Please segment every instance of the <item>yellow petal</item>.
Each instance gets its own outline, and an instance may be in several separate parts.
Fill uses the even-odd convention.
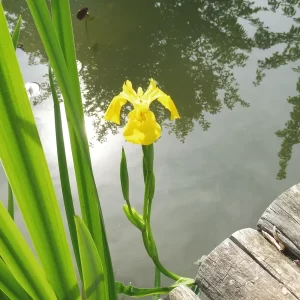
[[[140,86],[137,91],[137,95],[140,97],[142,97],[144,93],[143,94],[143,90]]]
[[[135,109],[129,113],[128,118],[128,122],[125,127],[123,133],[125,140],[134,144],[149,145],[156,141],[161,135],[161,127],[156,121],[154,113],[149,110],[143,121],[138,120],[136,116],[136,111]]]
[[[132,102],[132,98],[133,99],[137,97],[136,93],[132,87],[132,83],[128,80],[123,84],[123,91],[122,96],[126,96],[123,98],[125,98],[129,101]]]
[[[107,110],[104,116],[104,119],[120,124],[120,114],[122,106],[128,101],[119,95],[115,97],[114,97]]]
[[[160,89],[156,87],[156,83],[155,83],[154,79],[151,78],[150,83],[148,88],[143,96],[143,98],[149,100],[150,102],[150,103],[154,100],[163,95],[165,94],[160,90]]]
[[[170,96],[169,96],[165,94],[165,95],[158,98],[158,101],[166,108],[171,112],[171,116],[170,119],[173,120],[181,117],[179,115],[177,109],[173,101]]]

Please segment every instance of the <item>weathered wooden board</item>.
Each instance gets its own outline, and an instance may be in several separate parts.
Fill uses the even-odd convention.
[[[185,286],[181,285],[174,289],[164,298],[162,299],[167,300],[199,300],[199,296],[198,298],[191,289]]]
[[[257,226],[259,230],[263,230],[269,233],[272,233],[273,226],[276,226],[279,237],[287,248],[297,257],[300,259],[300,184],[297,184],[282,194],[272,202],[270,206],[266,210],[263,214],[259,221]]]
[[[196,282],[204,293],[211,299],[216,300],[234,300],[238,299],[249,300],[282,300],[286,299],[293,300],[300,299],[300,268],[287,258],[272,245],[267,241],[256,231],[252,229],[245,229],[237,232],[227,239],[212,251],[201,265],[196,278]]]
[[[272,235],[274,226],[279,237],[287,249],[283,253],[279,251],[257,231],[252,229],[244,229],[236,232],[212,251],[207,258],[201,265],[196,278],[196,282],[204,293],[211,299],[216,300],[234,300],[238,299],[249,300],[265,300],[296,299],[300,300],[300,268],[291,260],[292,254],[300,259],[300,184],[297,184],[276,198],[263,214],[259,221],[257,226],[259,231],[264,231]]]
[[[252,229],[244,229],[233,234],[231,238],[233,241],[251,257],[264,269],[271,275],[280,283],[291,293],[297,298],[300,299],[300,268],[287,257],[280,252],[272,245],[260,234],[256,231]]]

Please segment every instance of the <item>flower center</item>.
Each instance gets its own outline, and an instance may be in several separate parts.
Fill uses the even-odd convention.
[[[149,110],[147,107],[140,107],[136,108],[136,113],[135,115],[138,121],[142,122],[146,120],[148,116]]]

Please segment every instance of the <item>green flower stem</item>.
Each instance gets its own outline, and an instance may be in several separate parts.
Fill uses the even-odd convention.
[[[150,235],[146,232],[148,231],[146,230],[142,232],[142,234],[144,245],[148,254],[152,260],[155,265],[160,271],[162,273],[166,276],[172,279],[177,281],[178,280],[182,277],[166,269],[161,263],[159,259],[156,246],[151,233],[151,237],[148,236]],[[151,241],[148,240],[151,239]]]
[[[160,270],[156,267],[155,268],[155,276],[154,287],[156,288],[160,288],[161,286],[161,274]],[[159,300],[160,296],[159,293],[158,295],[154,295],[152,299],[155,300]]]
[[[158,254],[157,248],[154,240],[152,232],[150,218],[151,220],[152,200],[155,186],[154,185],[153,159],[153,148],[153,144],[149,146],[143,146],[144,158],[143,159],[146,166],[146,170],[144,170],[145,182],[144,203],[143,214],[143,218],[145,222],[145,230],[142,231],[142,235],[145,248],[148,254],[151,258],[155,265],[160,271],[162,273],[166,276],[174,280],[178,280],[182,277],[166,269],[161,263],[159,259]]]
[[[173,288],[174,290],[174,286],[167,287],[151,288],[137,288],[133,286],[130,285],[126,286],[123,284],[119,282],[116,282],[116,287],[118,294],[122,294],[133,297],[138,298],[146,297],[147,296],[161,294],[165,294],[169,293]]]
[[[152,178],[151,173],[153,173],[154,172],[147,171],[146,178],[145,186],[144,197],[144,198],[143,217],[147,225],[147,221],[149,222],[150,217],[149,210],[149,195],[151,182]],[[149,225],[150,227],[150,224]]]

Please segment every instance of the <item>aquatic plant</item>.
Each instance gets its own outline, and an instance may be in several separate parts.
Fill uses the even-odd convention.
[[[78,75],[69,4],[68,0],[51,0],[51,15],[46,0],[26,0],[49,60],[49,78],[54,104],[54,113],[58,160],[64,204],[76,265],[73,264],[67,237],[52,180],[15,52],[20,31],[21,18],[17,24],[14,33],[10,36],[2,5],[0,2],[0,83],[0,158],[9,183],[9,200],[8,211],[0,201],[0,296],[12,299],[96,299],[117,299],[118,293],[138,297],[167,293],[179,284],[193,285],[195,280],[182,277],[166,269],[160,261],[151,228],[151,209],[155,191],[155,178],[153,169],[154,153],[153,143],[160,137],[160,131],[154,115],[149,109],[150,102],[157,98],[164,106],[170,110],[172,119],[178,118],[179,114],[171,98],[157,88],[155,82],[151,80],[149,89],[144,93],[139,88],[136,94],[128,81],[125,85],[125,90],[113,100],[107,111],[106,118],[116,122],[116,114],[126,99],[134,105],[124,133],[126,140],[143,145],[143,164],[145,188],[143,214],[139,214],[130,204],[129,181],[125,151],[122,149],[120,172],[122,191],[126,203],[123,208],[130,222],[140,230],[146,250],[155,265],[155,288],[138,288],[124,285],[115,280],[101,207],[94,177],[86,133]],[[80,204],[81,217],[75,215],[65,151],[61,120],[60,107],[54,82],[55,77],[63,97],[66,114]],[[32,241],[36,253],[34,253],[13,220],[14,207],[12,194],[16,199]],[[161,273],[176,281],[169,287],[160,287],[160,276]],[[76,278],[76,268],[78,269],[80,280]]]

